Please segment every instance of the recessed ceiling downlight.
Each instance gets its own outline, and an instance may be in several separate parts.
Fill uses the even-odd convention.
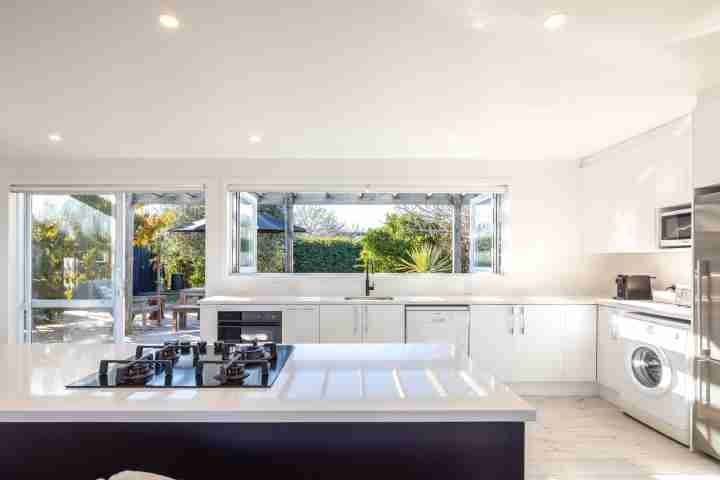
[[[260,135],[254,134],[256,135],[250,135],[248,138],[249,143],[254,144],[258,144],[262,142],[262,136]]]
[[[53,132],[48,135],[48,139],[53,142],[58,143],[56,142],[61,142],[63,139],[61,134],[57,132]]]
[[[557,13],[550,16],[545,20],[544,24],[544,28],[551,31],[557,30],[563,27],[567,23],[568,17],[566,14],[561,13]]]
[[[158,21],[161,26],[167,29],[172,30],[178,29],[180,25],[179,19],[175,16],[170,14],[163,14],[158,17]]]

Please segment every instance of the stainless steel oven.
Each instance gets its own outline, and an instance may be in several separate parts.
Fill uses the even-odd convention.
[[[282,343],[282,311],[218,311],[218,340],[228,342],[249,342],[255,339],[262,342],[269,342]]]
[[[688,207],[687,208],[667,209],[662,209],[658,211],[658,226],[659,248],[673,248],[690,247],[692,244],[692,209]]]

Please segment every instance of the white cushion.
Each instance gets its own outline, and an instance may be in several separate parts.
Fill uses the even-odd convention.
[[[164,476],[149,473],[133,471],[125,471],[112,476],[109,480],[174,480]]]

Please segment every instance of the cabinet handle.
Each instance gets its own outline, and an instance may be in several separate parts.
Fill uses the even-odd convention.
[[[356,336],[358,333],[358,317],[357,310],[354,314],[353,331],[353,336]]]
[[[514,329],[515,323],[517,319],[518,313],[520,307],[513,307],[512,312],[512,317],[511,315],[510,321],[509,334],[514,336]]]
[[[524,335],[525,335],[526,331],[526,314],[525,307],[521,307],[521,316],[522,320],[521,329],[521,334]]]

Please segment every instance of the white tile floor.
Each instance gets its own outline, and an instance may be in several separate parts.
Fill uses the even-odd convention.
[[[700,454],[690,452],[685,446],[673,441],[623,414],[614,406],[599,398],[569,398],[527,397],[529,401],[538,408],[538,421],[528,425],[528,480],[720,480],[720,463]]]

